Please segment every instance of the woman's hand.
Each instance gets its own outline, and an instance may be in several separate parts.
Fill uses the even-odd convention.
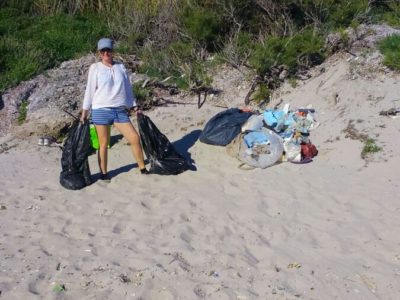
[[[81,121],[79,122],[84,123],[88,117],[89,113],[89,111],[84,109],[81,111],[80,120]]]
[[[139,106],[135,106],[129,109],[129,113],[131,116],[133,112],[135,115],[136,116],[141,113],[142,113],[141,108],[140,110]]]

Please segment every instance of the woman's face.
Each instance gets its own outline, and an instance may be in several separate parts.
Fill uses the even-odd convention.
[[[100,51],[100,55],[101,59],[107,61],[111,61],[112,59],[113,50],[111,49],[105,48],[101,50]]]

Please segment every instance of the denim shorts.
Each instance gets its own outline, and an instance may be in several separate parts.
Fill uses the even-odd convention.
[[[130,119],[126,108],[124,107],[109,107],[111,108],[106,108],[92,109],[91,116],[93,124],[98,125],[111,125],[115,123],[126,123],[130,122]]]

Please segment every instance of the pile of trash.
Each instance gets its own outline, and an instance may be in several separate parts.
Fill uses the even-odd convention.
[[[227,153],[236,158],[246,165],[255,168],[266,168],[280,162],[286,161],[299,164],[311,162],[318,153],[316,146],[310,141],[310,132],[318,127],[319,123],[315,120],[315,109],[311,108],[300,108],[292,111],[289,109],[290,105],[286,104],[282,110],[276,109],[268,109],[262,112],[234,108],[228,109],[219,113],[210,119],[205,126],[200,137],[201,142],[213,145],[226,146]]]

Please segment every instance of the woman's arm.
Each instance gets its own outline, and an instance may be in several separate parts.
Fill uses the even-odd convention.
[[[131,83],[129,79],[129,75],[125,67],[125,66],[122,65],[122,67],[124,74],[124,84],[126,96],[126,106],[129,108],[138,106],[137,105],[137,103],[136,98],[133,92],[133,89]]]
[[[92,102],[96,88],[97,82],[96,77],[96,64],[92,64],[89,69],[88,78],[83,103],[83,107],[82,105],[83,110],[88,110],[91,108]]]
[[[96,65],[92,64],[89,69],[88,78],[83,102],[82,109],[80,116],[80,121],[83,122],[87,119],[89,115],[89,111],[91,107],[93,98],[96,88],[97,82],[96,77]]]

